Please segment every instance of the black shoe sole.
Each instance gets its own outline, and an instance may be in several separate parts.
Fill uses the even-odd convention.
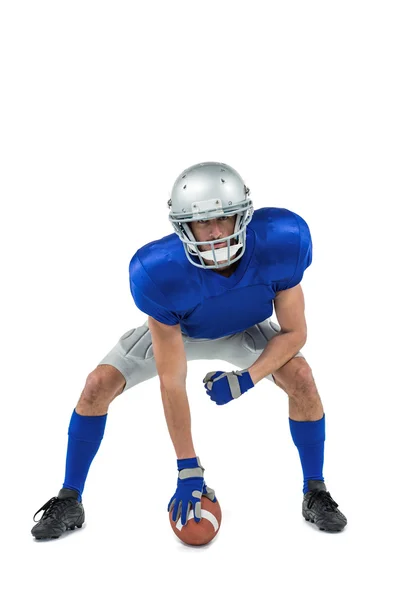
[[[36,540],[37,539],[39,540],[44,539],[59,539],[57,538],[61,537],[62,533],[66,533],[64,532],[69,530],[73,530],[76,528],[81,528],[82,526],[82,524],[78,525],[74,525],[67,527],[65,531],[60,534],[59,535],[47,536],[34,536]]]
[[[318,526],[312,518],[308,518],[303,515],[305,520],[314,524],[322,531],[326,531],[330,533],[333,533],[340,532],[344,529],[345,525],[341,527],[339,526],[338,526],[335,528],[326,528]]]

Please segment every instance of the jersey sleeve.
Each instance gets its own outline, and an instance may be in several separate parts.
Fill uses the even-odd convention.
[[[169,304],[168,300],[162,293],[150,278],[136,253],[133,257],[130,263],[129,268],[130,288],[132,296],[137,307],[144,313],[158,321],[168,325],[175,325],[179,323],[179,319],[173,309]]]
[[[300,283],[303,277],[305,271],[310,265],[312,261],[312,241],[309,228],[305,220],[297,214],[293,213],[298,225],[298,235],[297,251],[293,256],[293,262],[292,275],[289,279],[277,282],[275,285],[275,292],[285,290],[294,287]]]

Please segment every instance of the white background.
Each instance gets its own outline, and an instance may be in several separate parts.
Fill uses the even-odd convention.
[[[399,3],[381,1],[181,2],[9,1],[0,4],[0,38],[2,361],[1,480],[3,572],[0,584],[6,598],[216,598],[246,595],[250,598],[373,597],[398,598],[399,588],[395,572],[398,537],[398,373],[399,305],[395,293],[399,258],[396,210],[399,199]],[[220,361],[189,363],[188,388],[196,451],[206,469],[206,482],[216,490],[223,512],[222,528],[212,545],[196,549],[183,546],[170,530],[166,506],[176,487],[176,457],[166,428],[157,378],[128,391],[111,404],[104,440],[90,471],[83,497],[87,522],[83,528],[50,542],[35,542],[30,533],[33,513],[60,489],[63,482],[68,423],[88,374],[124,332],[143,323],[146,316],[136,308],[129,292],[128,267],[131,257],[143,244],[173,232],[168,220],[167,202],[175,177],[189,165],[208,160],[227,162],[239,171],[249,186],[255,207],[282,206],[297,212],[310,224],[315,259],[303,278],[309,339],[303,349],[319,388],[326,415],[325,478],[329,491],[349,520],[343,533],[328,535],[305,522],[301,515],[302,475],[298,452],[289,435],[287,398],[281,389],[266,381],[226,407],[216,407],[206,396],[201,380],[207,371],[231,366]]]

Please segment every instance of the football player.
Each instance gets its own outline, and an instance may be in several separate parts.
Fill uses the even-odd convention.
[[[250,191],[237,171],[224,163],[206,162],[189,167],[179,175],[174,184],[168,206],[174,233],[145,245],[134,254],[129,267],[131,293],[138,308],[148,316],[144,324],[125,333],[88,377],[69,424],[65,476],[61,490],[34,514],[44,513],[31,532],[35,538],[58,538],[65,530],[81,527],[85,519],[82,496],[89,469],[103,438],[110,403],[125,391],[157,375],[168,429],[176,453],[178,474],[176,490],[168,504],[173,520],[186,525],[191,509],[196,522],[200,522],[202,494],[216,502],[215,491],[206,485],[203,467],[194,447],[186,387],[187,360],[220,359],[230,363],[238,370],[209,372],[204,377],[203,384],[210,401],[221,407],[248,392],[261,380],[268,379],[284,390],[289,399],[289,421],[290,433],[299,453],[303,473],[302,516],[325,531],[341,531],[348,522],[326,488],[323,475],[325,428],[325,414],[311,369],[300,350],[305,345],[307,334],[304,298],[300,282],[312,259],[312,242],[308,225],[301,216],[285,208],[266,207],[254,210]],[[274,308],[278,323],[271,320]]]

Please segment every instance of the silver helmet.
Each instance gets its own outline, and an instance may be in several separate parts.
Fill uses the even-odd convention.
[[[226,164],[218,162],[204,162],[192,166],[183,171],[175,181],[168,204],[170,209],[169,218],[176,233],[183,243],[186,255],[190,263],[197,267],[208,269],[225,267],[238,261],[244,255],[246,244],[246,228],[252,217],[254,210],[252,201],[249,197],[250,191],[237,171]],[[227,237],[205,242],[196,240],[188,223],[199,220],[208,220],[231,215],[236,215],[236,222],[233,234]],[[210,245],[210,250],[200,252],[200,245]],[[226,243],[225,247],[215,248],[216,244]],[[209,265],[205,264],[204,259],[214,261]],[[197,257],[199,261],[195,261],[192,257]]]

